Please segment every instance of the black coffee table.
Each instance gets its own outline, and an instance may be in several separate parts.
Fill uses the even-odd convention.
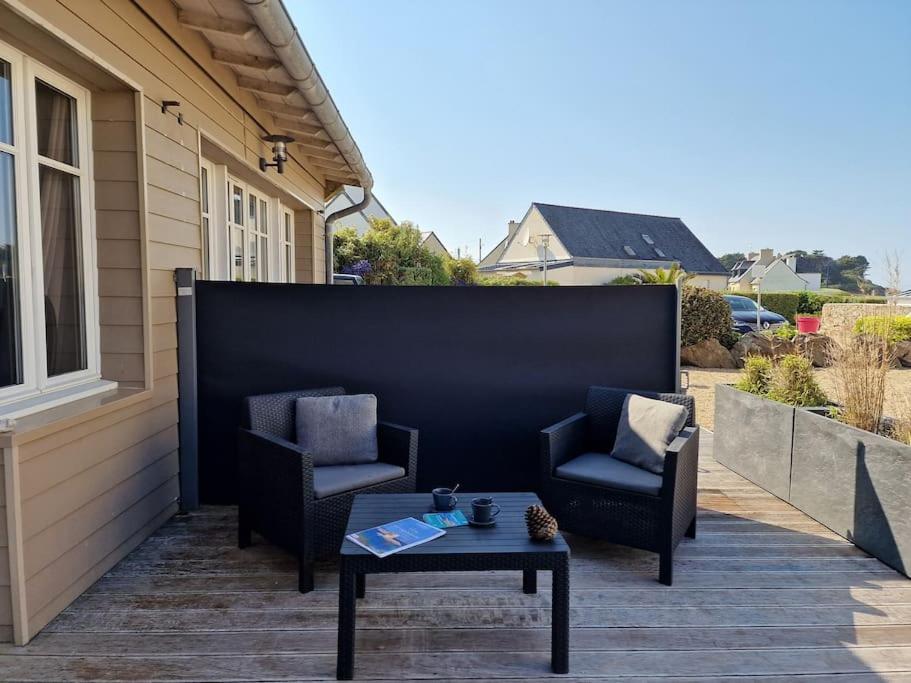
[[[560,534],[552,541],[533,541],[528,537],[524,520],[524,511],[529,505],[541,503],[533,493],[509,493],[475,494],[459,491],[459,508],[469,516],[471,499],[481,495],[492,496],[502,510],[494,527],[478,528],[467,526],[448,529],[443,537],[380,559],[351,541],[343,540],[340,551],[340,566],[337,679],[352,680],[354,671],[356,599],[365,595],[365,575],[378,573],[513,570],[523,572],[523,591],[531,595],[537,591],[536,571],[552,571],[552,671],[559,674],[569,673],[569,548]],[[431,495],[427,494],[368,494],[355,496],[345,535],[406,517],[421,519],[423,514],[430,511]]]

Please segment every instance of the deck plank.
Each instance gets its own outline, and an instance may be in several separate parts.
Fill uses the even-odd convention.
[[[811,519],[712,461],[708,434],[701,454],[698,539],[681,544],[676,557],[674,587],[658,585],[656,556],[571,535],[571,674],[559,681],[657,679],[670,683],[736,681],[865,683],[872,680],[911,683],[911,582]],[[234,547],[236,511],[214,506],[171,521],[99,581],[24,648],[0,644],[0,669],[3,680],[44,681],[94,680],[227,681],[334,680],[338,575],[331,563],[318,566],[315,591],[305,596],[296,591],[296,564],[291,557],[261,541],[242,551]],[[531,680],[553,678],[549,670],[550,590],[545,579],[538,595],[523,595],[516,572],[371,575],[366,598],[358,606],[358,680]]]

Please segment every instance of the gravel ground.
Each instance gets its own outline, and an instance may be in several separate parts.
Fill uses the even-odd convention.
[[[714,430],[714,388],[716,384],[728,384],[736,382],[741,373],[737,370],[706,369],[690,367],[682,368],[689,373],[689,386],[688,393],[694,396],[697,404],[696,412],[699,423],[708,430]],[[911,400],[911,368],[890,370],[887,382],[887,396],[885,410],[886,414],[897,414],[904,402]],[[822,387],[830,396],[835,393],[831,370],[818,368],[815,372]]]

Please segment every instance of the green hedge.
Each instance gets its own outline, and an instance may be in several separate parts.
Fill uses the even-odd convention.
[[[869,334],[881,337],[888,337],[889,341],[894,343],[911,340],[911,316],[867,316],[856,320],[853,330],[855,334]]]
[[[882,297],[867,297],[847,294],[839,295],[820,294],[815,292],[803,291],[799,292],[762,292],[762,305],[765,309],[777,313],[794,324],[796,314],[817,315],[821,313],[823,305],[830,303],[882,303],[886,300]],[[758,297],[756,292],[744,293],[736,293],[757,301]]]

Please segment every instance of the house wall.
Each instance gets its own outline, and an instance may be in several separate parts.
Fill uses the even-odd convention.
[[[10,642],[12,638],[12,604],[10,572],[10,557],[7,524],[7,511],[5,487],[6,483],[4,463],[5,449],[0,449],[0,642]]]
[[[774,292],[802,291],[810,288],[808,282],[801,278],[782,261],[778,260],[766,272],[762,278],[762,282],[761,287],[763,291]]]
[[[0,504],[0,569],[0,640],[10,639],[11,611],[18,616],[15,633],[16,642],[26,642],[90,585],[178,510],[178,410],[174,268],[202,266],[198,170],[200,135],[205,135],[250,170],[268,150],[262,145],[260,121],[269,120],[248,93],[220,86],[235,81],[232,73],[212,61],[202,37],[179,26],[171,2],[112,0],[0,0],[0,30],[6,29],[30,55],[80,81],[92,90],[96,176],[96,217],[103,377],[121,382],[117,393],[56,408],[21,419],[13,436],[0,435],[6,463],[14,462],[16,473],[4,467],[5,491],[17,491],[16,513],[8,515],[5,495]],[[322,279],[322,224],[310,208],[321,205],[325,190],[316,175],[291,160],[284,176],[268,176],[288,195],[298,199],[295,221],[298,282]],[[180,100],[181,126],[174,112],[161,112],[163,99]],[[22,574],[9,589],[13,569]]]
[[[688,284],[695,286],[702,287],[716,291],[724,291],[728,289],[728,284],[729,276],[724,273],[720,274],[696,274]]]
[[[519,227],[515,238],[509,243],[499,259],[500,263],[509,263],[533,261],[542,259],[542,249],[533,244],[527,238],[545,234],[551,235],[547,255],[548,260],[561,260],[570,258],[570,254],[560,242],[536,207],[533,206],[524,218]]]

